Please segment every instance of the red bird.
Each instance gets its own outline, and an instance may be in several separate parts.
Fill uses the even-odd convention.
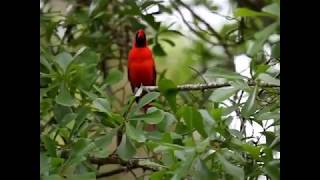
[[[130,82],[133,93],[135,93],[136,88],[139,88],[141,84],[144,86],[155,86],[156,84],[156,72],[154,60],[152,51],[148,48],[147,43],[146,35],[143,29],[141,29],[136,32],[135,38],[132,49],[130,51],[128,57],[128,78]],[[151,131],[155,130],[156,125],[151,125],[147,126],[146,130]],[[144,112],[146,112],[149,107],[152,107],[150,105],[146,105],[144,108]],[[139,101],[137,98],[137,102]]]

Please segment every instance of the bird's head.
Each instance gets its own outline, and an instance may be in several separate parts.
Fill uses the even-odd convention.
[[[145,33],[143,29],[139,29],[136,34],[135,39],[135,46],[139,48],[146,47],[147,45],[146,37]]]

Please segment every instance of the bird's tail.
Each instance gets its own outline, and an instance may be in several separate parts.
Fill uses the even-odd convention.
[[[144,129],[149,132],[155,131],[157,129],[156,124],[147,124],[145,128]],[[144,106],[143,109],[144,113],[146,113],[149,108],[153,106],[149,104],[148,104]]]

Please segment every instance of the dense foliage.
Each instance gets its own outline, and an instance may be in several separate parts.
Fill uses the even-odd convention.
[[[214,1],[201,0],[187,1],[180,0],[163,2],[154,0],[91,0],[67,0],[59,10],[52,9],[54,1],[41,1],[40,14],[40,117],[41,139],[40,149],[41,169],[40,175],[42,179],[93,179],[110,176],[121,172],[130,173],[139,180],[145,178],[154,180],[163,179],[256,179],[262,176],[272,179],[279,179],[280,173],[280,70],[280,16],[280,6],[277,0],[252,1],[246,0],[230,1],[234,13],[229,16],[219,14],[219,10]],[[153,50],[157,66],[159,92],[150,92],[137,104],[129,86],[126,73],[127,54],[132,45],[134,34],[139,27],[146,29],[149,47]],[[211,25],[193,9],[200,6],[230,21],[219,30]],[[204,89],[200,91],[177,91],[176,86],[181,84],[209,82],[228,83],[225,87]],[[174,15],[179,16],[190,32],[186,32],[165,22],[157,22],[155,17],[161,14]],[[250,58],[250,77],[235,71],[234,58],[244,54]],[[147,124],[157,124],[158,129],[154,132],[147,132],[142,129]],[[140,111],[142,106],[152,101],[154,106],[145,114]],[[258,138],[247,129],[252,126],[261,128]],[[192,17],[192,21],[185,20],[182,9],[188,12]],[[102,169],[107,164],[117,164],[117,169]],[[231,124],[237,122],[240,127],[234,128]],[[144,170],[138,174],[135,170],[139,168]],[[155,6],[157,11],[147,11]],[[183,46],[186,41],[190,45]]]

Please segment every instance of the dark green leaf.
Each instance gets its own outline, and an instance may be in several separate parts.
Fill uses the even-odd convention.
[[[272,180],[279,180],[280,178],[280,161],[278,160],[272,160],[274,161],[267,162],[264,168],[264,172],[265,172],[270,176]]]
[[[67,107],[74,105],[76,103],[76,99],[71,95],[67,88],[63,85],[62,85],[60,89],[60,91],[58,95],[55,99],[55,101],[59,104],[63,105],[64,106],[69,106]]]
[[[150,107],[152,108],[149,108],[147,113],[145,114],[133,116],[134,117],[129,118],[130,121],[141,120],[142,120],[149,124],[159,124],[163,119],[165,114],[164,113],[164,112],[154,107]]]
[[[166,42],[172,46],[175,46],[175,44],[172,40],[168,39],[161,39],[161,40]]]
[[[50,137],[46,135],[47,136],[43,136],[43,141],[46,148],[49,156],[54,157],[56,157],[56,145],[55,141],[53,141]]]
[[[72,145],[72,150],[69,158],[67,162],[69,166],[70,165],[76,164],[86,159],[86,155],[92,150],[95,148],[95,144],[89,139],[80,138],[76,143]]]
[[[206,180],[219,179],[219,178],[218,174],[211,171],[208,168],[204,162],[204,161],[199,158],[198,157],[195,161],[194,168],[194,175],[192,179],[195,180]]]
[[[158,171],[153,173],[152,173],[150,177],[149,176],[150,180],[162,180],[165,173],[165,171]]]
[[[108,145],[112,143],[112,140],[118,129],[116,128],[112,129],[111,131],[106,134],[95,139],[95,146],[98,148],[107,148]]]
[[[166,56],[167,55],[162,46],[158,43],[153,46],[153,51],[155,55],[160,56]]]
[[[66,180],[57,174],[53,174],[55,175],[45,176],[43,176],[42,179],[45,180]]]
[[[194,159],[195,153],[191,151],[192,152],[188,152],[184,151],[185,152],[180,151],[182,154],[183,159],[184,160],[180,161],[179,165],[176,170],[175,168],[174,175],[172,178],[172,180],[179,180],[186,176],[189,172],[189,170],[192,164]],[[177,156],[177,153],[176,154]]]
[[[163,78],[159,83],[159,89],[162,95],[165,97],[169,104],[171,108],[175,113],[176,110],[176,94],[179,92],[176,90],[176,86],[173,81]]]
[[[258,91],[258,86],[255,86],[255,87],[252,92],[251,92],[249,97],[246,102],[241,111],[241,114],[245,117],[249,117],[253,112],[254,114],[254,112],[256,108],[256,101],[255,99],[257,95]]]
[[[272,56],[272,57],[276,58],[280,58],[280,43],[277,43],[273,45],[272,48],[271,52]]]
[[[94,172],[89,172],[87,173],[78,175],[74,175],[68,176],[67,180],[68,179],[69,180],[96,180],[96,173]]]
[[[128,160],[133,157],[136,153],[136,149],[132,143],[129,138],[127,138],[126,134],[123,134],[122,137],[122,139],[120,144],[117,149],[117,153],[121,159],[126,160]]]
[[[207,135],[204,129],[204,127],[203,120],[201,115],[196,108],[189,106],[185,106],[180,109],[180,112],[186,124],[189,129],[190,130],[194,128],[200,133],[202,137],[207,137]]]
[[[63,118],[59,124],[59,127],[65,127],[70,121],[71,123],[71,121],[76,119],[77,115],[76,113],[68,113],[70,114],[66,114]]]
[[[244,180],[244,170],[241,168],[231,163],[224,158],[221,154],[218,153],[216,154],[218,159],[221,163],[222,164],[224,169],[226,172],[227,173],[233,176],[234,178],[235,179],[240,180]]]
[[[134,140],[138,142],[141,142],[142,143],[146,141],[146,136],[145,138],[144,133],[141,129],[137,129],[130,124],[131,123],[126,123],[126,132],[128,136],[129,137]]]
[[[158,30],[160,26],[160,22],[156,22],[154,17],[150,14],[146,14],[148,15],[142,15],[142,19],[148,23],[154,30]]]

